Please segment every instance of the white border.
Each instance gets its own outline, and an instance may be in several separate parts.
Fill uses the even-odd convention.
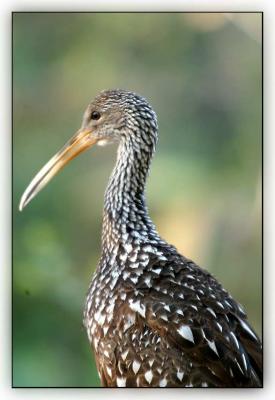
[[[0,77],[1,81],[0,88],[1,131],[0,180],[1,195],[0,214],[0,255],[1,259],[0,266],[2,274],[0,280],[1,307],[0,312],[0,394],[3,399],[47,399],[94,398],[103,399],[111,397],[118,398],[140,398],[153,400],[159,398],[181,398],[185,396],[196,399],[209,399],[213,397],[219,398],[260,398],[269,399],[274,398],[273,388],[275,388],[273,374],[275,356],[274,347],[275,317],[274,306],[274,297],[275,267],[274,252],[275,224],[274,218],[275,196],[275,182],[274,175],[275,159],[273,155],[275,131],[273,104],[274,75],[275,65],[274,59],[275,17],[273,2],[269,0],[240,1],[226,0],[207,1],[183,0],[156,1],[150,0],[113,1],[101,0],[72,2],[68,1],[51,1],[36,2],[10,1],[1,2],[0,41],[1,50]],[[194,390],[172,389],[160,390],[148,389],[137,390],[87,389],[10,389],[11,374],[10,287],[10,263],[11,259],[10,248],[10,237],[11,233],[10,224],[11,195],[10,184],[11,170],[10,166],[11,148],[10,134],[11,128],[10,120],[11,88],[11,41],[10,33],[11,23],[11,11],[86,11],[264,11],[265,41],[265,110],[264,114],[265,126],[265,160],[264,164],[265,202],[265,229],[264,233],[265,243],[264,249],[265,261],[265,288],[264,292],[265,316],[265,389]]]

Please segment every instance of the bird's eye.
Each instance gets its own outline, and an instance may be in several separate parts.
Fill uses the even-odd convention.
[[[100,119],[101,115],[98,111],[93,111],[91,114],[91,119],[96,120]]]

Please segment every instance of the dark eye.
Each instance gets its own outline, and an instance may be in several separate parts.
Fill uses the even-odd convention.
[[[93,111],[91,114],[91,119],[96,120],[100,119],[101,115],[98,111]]]

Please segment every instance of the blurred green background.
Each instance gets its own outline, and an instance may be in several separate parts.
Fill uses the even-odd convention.
[[[86,105],[100,90],[119,87],[135,91],[148,99],[158,115],[160,138],[148,183],[147,196],[151,215],[161,234],[179,250],[215,275],[239,302],[245,306],[249,319],[257,332],[261,335],[261,127],[261,14],[184,14],[14,13],[13,19],[13,228],[13,386],[100,386],[98,376],[82,323],[82,311],[89,282],[100,255],[101,220],[104,190],[115,159],[115,147],[94,148],[70,164],[22,213],[17,212],[20,196],[33,176],[78,128]]]

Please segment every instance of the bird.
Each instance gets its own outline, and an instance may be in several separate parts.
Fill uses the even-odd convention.
[[[159,234],[149,215],[146,202],[145,187],[158,136],[158,124],[156,114],[146,99],[131,91],[120,89],[108,89],[100,92],[89,104],[84,114],[81,127],[57,154],[38,172],[25,191],[20,201],[19,210],[23,209],[37,194],[66,164],[80,153],[97,144],[103,146],[109,143],[117,143],[117,159],[105,191],[101,243],[101,255],[88,289],[83,319],[89,341],[95,360],[102,387],[262,387],[262,343],[249,323],[244,309],[209,272],[179,253],[173,245],[167,243]]]

